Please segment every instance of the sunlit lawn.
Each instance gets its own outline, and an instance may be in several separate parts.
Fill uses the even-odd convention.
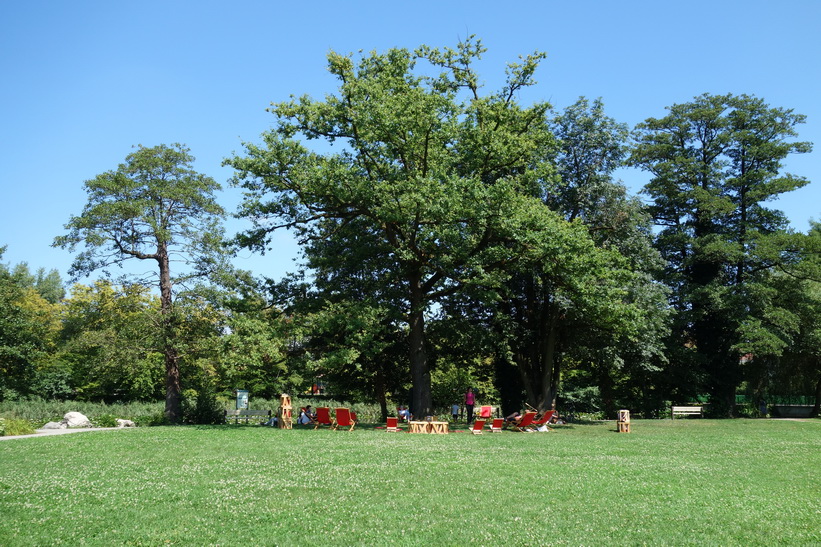
[[[260,427],[214,427],[144,428],[0,441],[0,545],[384,545],[602,545],[625,544],[678,545],[805,545],[821,543],[821,421],[711,420],[636,421],[630,434],[615,434],[613,424],[565,426],[549,433],[472,435],[461,431],[444,436],[396,434],[373,428],[344,432],[301,430],[283,431]]]

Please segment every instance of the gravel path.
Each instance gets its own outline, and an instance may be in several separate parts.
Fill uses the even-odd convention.
[[[34,434],[10,436],[0,436],[0,441],[6,440],[56,435],[69,434],[93,431],[107,431],[123,429],[129,429],[127,428],[118,428],[88,428],[54,429],[38,429]]]

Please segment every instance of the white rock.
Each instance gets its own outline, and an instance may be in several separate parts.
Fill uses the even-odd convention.
[[[133,421],[125,419],[118,419],[116,421],[117,423],[117,427],[136,427],[136,425]]]
[[[86,416],[81,413],[77,412],[69,412],[64,415],[63,420],[67,427],[94,427],[90,421]]]
[[[49,422],[44,425],[43,425],[41,429],[64,429],[68,426],[63,422]]]

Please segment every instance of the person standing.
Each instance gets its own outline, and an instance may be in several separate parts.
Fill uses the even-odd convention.
[[[465,396],[465,404],[467,419],[467,424],[470,425],[473,420],[473,412],[475,401],[475,395],[473,391],[472,387],[469,387]]]

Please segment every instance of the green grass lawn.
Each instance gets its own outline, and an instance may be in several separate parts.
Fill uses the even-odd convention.
[[[636,421],[630,434],[614,434],[614,424],[563,426],[550,433],[472,435],[463,431],[439,436],[392,434],[379,429],[358,428],[353,433],[237,426],[144,428],[0,441],[0,545],[415,545],[808,545],[821,543],[821,421],[721,420]]]

